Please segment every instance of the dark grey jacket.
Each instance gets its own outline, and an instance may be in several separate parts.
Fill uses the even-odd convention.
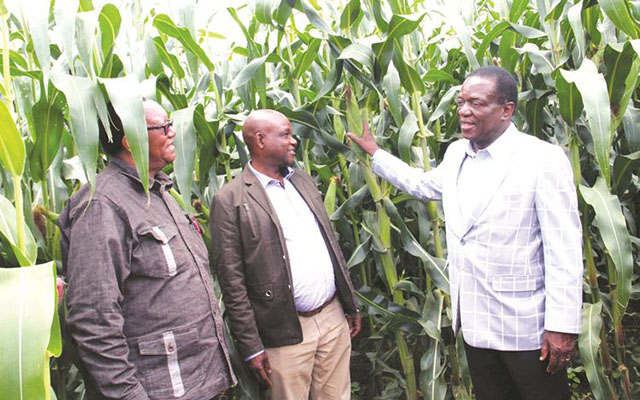
[[[243,173],[224,187],[215,195],[211,207],[211,229],[214,254],[214,266],[217,272],[234,339],[242,356],[246,358],[268,347],[278,347],[302,342],[302,333],[295,306],[291,285],[292,281],[289,260],[282,229],[265,190],[255,175],[246,166]],[[302,171],[296,169],[291,178],[291,182],[304,199],[316,217],[333,261],[337,293],[346,314],[355,314],[357,310],[352,284],[345,266],[345,260],[333,231],[320,194],[311,176]]]
[[[161,172],[152,182],[149,201],[134,168],[118,159],[113,159],[105,170],[98,175],[95,194],[89,203],[89,188],[85,186],[71,198],[58,221],[62,232],[63,260],[69,285],[67,295],[68,314],[67,323],[82,362],[89,374],[86,378],[90,390],[95,387],[99,399],[163,399],[176,398],[198,400],[211,398],[234,382],[225,341],[223,326],[209,270],[208,253],[200,234],[168,192],[172,182]]]

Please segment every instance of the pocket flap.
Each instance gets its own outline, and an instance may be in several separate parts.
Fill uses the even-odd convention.
[[[197,329],[194,328],[181,333],[171,331],[152,335],[138,340],[138,350],[141,355],[168,355],[173,354],[186,346],[196,342],[199,337]]]
[[[275,296],[275,284],[268,282],[266,283],[258,283],[254,284],[248,283],[246,285],[249,298],[261,300],[272,300]]]
[[[167,244],[177,233],[174,229],[169,229],[166,227],[158,225],[154,226],[145,226],[141,228],[138,232],[138,234],[150,237],[163,244]]]
[[[492,287],[495,291],[504,292],[534,291],[542,287],[544,277],[536,275],[497,275],[492,277]]]

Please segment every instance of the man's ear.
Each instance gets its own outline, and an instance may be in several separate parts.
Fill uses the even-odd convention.
[[[510,119],[512,118],[515,112],[515,104],[512,102],[507,102],[504,104],[503,119],[503,120]]]
[[[263,149],[265,145],[264,142],[265,137],[263,133],[260,131],[259,131],[255,133],[255,141],[257,148],[262,149]]]

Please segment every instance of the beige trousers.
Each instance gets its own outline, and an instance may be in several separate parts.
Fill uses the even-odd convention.
[[[350,400],[350,374],[349,365],[351,349],[350,331],[341,304],[336,298],[319,313],[310,317],[299,316],[303,335],[303,342],[295,345],[266,349],[272,372],[270,376],[273,385],[272,390],[272,400]]]

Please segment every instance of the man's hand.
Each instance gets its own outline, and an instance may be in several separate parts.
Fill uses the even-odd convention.
[[[363,136],[359,137],[351,132],[347,132],[347,136],[367,153],[372,156],[379,148],[374,138],[370,132],[367,123],[363,121]]]
[[[249,360],[248,363],[249,367],[253,372],[258,380],[268,386],[269,388],[272,387],[272,383],[269,378],[270,373],[271,375],[271,370],[267,355],[264,352]]]
[[[577,336],[578,335],[572,334],[548,331],[544,331],[540,360],[542,361],[548,358],[547,372],[554,374],[560,370],[564,369],[569,363],[575,352],[575,344]]]
[[[352,339],[353,338],[359,334],[361,330],[361,319],[362,321],[361,314],[357,313],[355,314],[350,314],[346,315],[346,318],[350,329],[350,333]]]

